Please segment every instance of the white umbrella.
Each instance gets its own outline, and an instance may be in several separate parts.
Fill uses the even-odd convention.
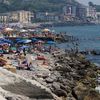
[[[43,32],[50,32],[50,29],[45,28],[44,30],[43,28]]]
[[[5,31],[13,31],[13,29],[11,28],[5,28]]]
[[[23,29],[21,30],[19,31],[21,32],[27,32],[27,30]]]

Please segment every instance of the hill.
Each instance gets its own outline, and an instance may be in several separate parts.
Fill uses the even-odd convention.
[[[0,0],[0,12],[14,11],[19,10],[24,10],[37,11],[41,11],[56,12],[61,12],[62,8],[66,3],[70,1],[74,4],[79,4],[74,0]]]

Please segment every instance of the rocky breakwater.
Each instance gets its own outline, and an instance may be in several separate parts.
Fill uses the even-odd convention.
[[[0,68],[0,100],[60,100],[57,96],[50,91],[51,90],[42,85],[38,82],[34,80],[29,80],[22,77],[6,70],[2,68]]]
[[[88,61],[86,60],[84,56],[80,54],[67,53],[60,55],[53,55],[52,60],[53,58],[53,63],[49,69],[50,72],[49,75],[41,75],[41,77],[35,76],[32,78],[38,81],[42,84],[49,88],[53,93],[57,95],[57,96],[62,98],[62,100],[100,100],[100,95],[95,91],[96,83],[96,78],[98,70],[96,66]]]

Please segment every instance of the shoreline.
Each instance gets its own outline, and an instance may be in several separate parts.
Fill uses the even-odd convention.
[[[87,26],[87,25],[91,26],[96,25],[100,25],[100,24],[92,23],[81,23],[71,22],[68,22],[64,23],[52,23],[48,24],[50,23],[44,23],[46,24],[42,23],[41,22],[40,27],[58,27],[71,26]]]

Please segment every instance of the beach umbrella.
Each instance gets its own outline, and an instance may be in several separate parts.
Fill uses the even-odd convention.
[[[22,29],[21,28],[20,32],[28,32],[28,30]]]
[[[50,32],[50,29],[45,28],[44,30],[43,28],[43,32]]]
[[[2,50],[0,50],[0,54],[3,54],[4,51]]]
[[[9,44],[2,41],[0,41],[0,45],[9,45]]]
[[[17,41],[23,40],[20,38],[16,38],[16,42]]]
[[[45,41],[39,40],[35,43],[45,43],[43,42]]]
[[[11,31],[9,32],[14,31],[12,28],[5,28],[4,30],[8,32]]]
[[[21,47],[20,48],[20,49],[24,49],[29,48],[29,46],[25,46],[25,45]]]
[[[33,38],[32,38],[30,39],[34,42],[38,40],[39,39]]]
[[[47,44],[48,44],[52,45],[56,43],[53,41],[48,41]]]
[[[26,39],[28,40],[24,39],[26,40],[21,40],[16,43],[29,43],[33,41],[28,39]]]
[[[33,29],[28,29],[29,32],[35,32],[37,30]]]
[[[15,47],[11,47],[12,50],[16,50],[18,48]]]
[[[3,43],[13,44],[13,41],[3,38],[1,38],[0,41],[5,42]]]

